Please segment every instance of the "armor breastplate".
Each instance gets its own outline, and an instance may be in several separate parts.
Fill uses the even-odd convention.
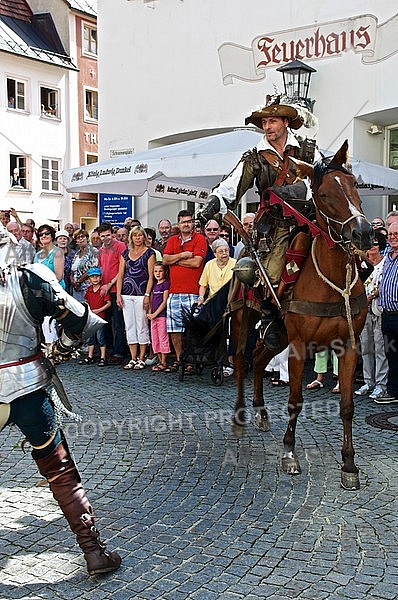
[[[35,357],[40,351],[40,324],[34,322],[24,303],[19,280],[19,271],[14,267],[6,269],[6,278],[5,285],[0,285],[0,402],[8,403],[16,398],[30,393],[47,385],[50,381],[50,377],[41,358],[29,361],[29,358]],[[10,363],[18,363],[22,363],[9,367]]]

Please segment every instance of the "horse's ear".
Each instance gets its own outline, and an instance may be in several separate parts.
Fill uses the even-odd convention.
[[[299,179],[305,179],[307,176],[311,181],[313,180],[314,168],[313,166],[307,163],[292,157],[288,157],[293,171]]]
[[[337,152],[331,162],[342,166],[347,164],[348,162],[349,155],[348,154],[348,140],[346,139],[339,150]]]

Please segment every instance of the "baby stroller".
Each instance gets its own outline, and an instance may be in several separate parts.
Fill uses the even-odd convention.
[[[180,358],[179,380],[183,382],[186,366],[189,364],[193,365],[197,373],[201,374],[205,366],[212,366],[210,376],[213,383],[218,386],[222,384],[224,379],[223,368],[229,365],[227,354],[227,339],[228,319],[224,314],[227,303],[230,284],[228,282],[209,300],[201,306],[193,305],[192,309],[184,314],[184,322],[185,330],[182,336],[183,349]]]

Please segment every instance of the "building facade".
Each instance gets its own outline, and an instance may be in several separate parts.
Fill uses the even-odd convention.
[[[398,168],[398,84],[394,75],[398,67],[397,10],[389,3],[381,3],[376,0],[337,0],[333,3],[309,3],[302,0],[287,0],[279,7],[270,8],[263,0],[200,0],[99,0],[98,11],[99,37],[106,41],[99,55],[101,118],[99,125],[99,158],[104,160],[121,153],[136,152],[157,146],[217,133],[241,126],[254,108],[264,103],[265,95],[283,87],[281,72],[276,70],[297,58],[314,69],[309,96],[315,101],[314,112],[319,121],[318,144],[323,150],[336,151],[345,139],[349,140],[350,153],[357,158],[380,165]],[[152,225],[165,215],[174,221],[179,205],[164,204],[146,195],[135,199],[135,216]],[[376,188],[374,196],[364,196],[364,206],[369,219],[395,205],[396,198],[378,195]]]
[[[37,222],[50,221],[56,223],[69,216],[67,207],[68,197],[62,186],[61,174],[65,166],[76,160],[77,156],[73,151],[74,141],[70,131],[70,124],[73,119],[70,107],[70,91],[76,88],[77,71],[76,66],[65,48],[48,11],[35,14],[27,2],[1,2],[0,7],[0,79],[1,83],[0,108],[2,125],[0,140],[0,180],[1,208],[6,210],[12,207],[17,210],[22,220],[33,216]]]
[[[0,79],[3,83],[0,98],[0,111],[2,115],[2,134],[0,138],[0,191],[2,198],[1,209],[15,208],[22,220],[32,216],[37,223],[49,222],[61,226],[70,220],[90,229],[97,223],[97,195],[87,195],[73,199],[62,185],[62,171],[73,165],[94,162],[98,156],[98,102],[96,0],[51,0],[20,0],[16,2],[6,0],[0,3]]]

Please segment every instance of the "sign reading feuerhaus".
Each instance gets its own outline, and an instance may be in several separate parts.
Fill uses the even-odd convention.
[[[232,83],[233,78],[249,81],[255,81],[265,78],[264,69],[277,67],[297,59],[308,61],[339,56],[346,52],[351,51],[362,54],[362,63],[367,64],[379,62],[398,52],[398,42],[396,34],[398,23],[398,13],[386,22],[378,26],[376,17],[372,15],[363,15],[340,20],[272,33],[260,35],[252,40],[251,48],[246,48],[229,42],[221,45],[218,51],[224,84]]]

